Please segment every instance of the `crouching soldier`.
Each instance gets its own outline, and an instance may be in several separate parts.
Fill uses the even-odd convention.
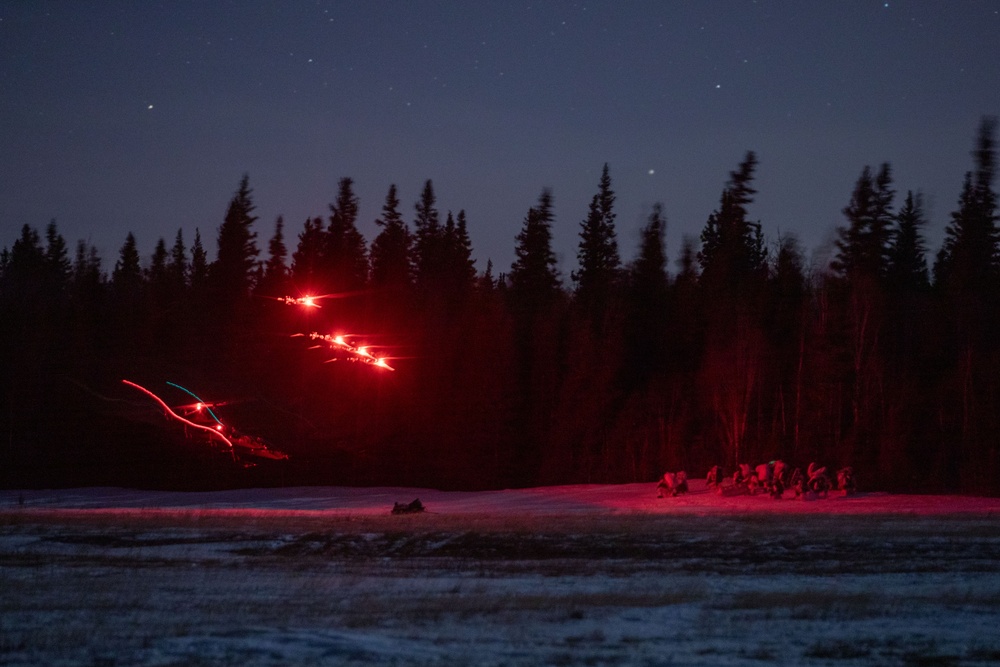
[[[798,498],[804,495],[805,489],[805,482],[804,477],[800,468],[794,468],[789,476],[788,487],[792,489],[794,493],[794,497]]]
[[[658,484],[657,498],[661,498],[669,496],[674,497],[680,494],[688,492],[688,485],[686,472],[680,471],[676,473],[670,472],[665,472]]]
[[[722,490],[721,488],[723,477],[723,468],[718,465],[714,465],[708,472],[706,476],[706,485],[708,489]]]
[[[818,496],[826,497],[831,487],[830,481],[826,474],[826,466],[819,467],[815,462],[809,464],[808,469],[808,482],[807,486],[809,490]]]
[[[854,478],[853,467],[848,466],[838,470],[837,477],[838,488],[846,495],[851,495],[856,492],[856,486]]]
[[[688,481],[685,471],[678,471],[675,476],[675,491],[674,495],[684,494],[688,492]]]

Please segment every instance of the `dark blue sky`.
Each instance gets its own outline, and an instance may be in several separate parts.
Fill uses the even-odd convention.
[[[1000,1],[882,1],[488,2],[58,1],[0,0],[0,246],[11,246],[25,222],[42,231],[53,217],[72,248],[78,238],[96,245],[110,270],[128,231],[135,232],[145,259],[161,236],[171,245],[179,227],[190,246],[196,227],[213,256],[217,229],[243,172],[248,173],[257,208],[259,245],[265,249],[278,215],[284,215],[290,252],[307,216],[326,215],[341,176],[353,177],[361,205],[360,229],[370,241],[389,185],[395,183],[408,221],[425,179],[433,179],[441,213],[465,209],[479,269],[492,257],[498,273],[509,268],[523,217],[545,186],[553,190],[556,218],[553,237],[565,279],[575,266],[579,228],[606,161],[617,193],[618,237],[624,261],[635,257],[639,230],[655,201],[665,204],[671,270],[683,235],[698,236],[729,175],[749,149],[758,154],[757,200],[750,209],[770,241],[794,232],[810,253],[829,243],[862,167],[891,161],[900,203],[907,190],[921,190],[927,199],[932,252],[956,203],[980,117],[1000,113]]]

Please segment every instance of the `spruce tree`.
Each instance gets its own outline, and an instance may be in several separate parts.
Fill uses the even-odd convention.
[[[23,224],[19,238],[14,243],[7,257],[3,274],[3,296],[12,303],[27,307],[33,307],[41,298],[40,290],[45,281],[47,272],[45,251],[42,247],[38,231],[27,224]]]
[[[189,279],[191,291],[196,294],[203,293],[206,288],[209,270],[208,265],[207,254],[204,249],[200,235],[200,230],[196,228],[195,233],[195,237],[190,252],[191,257]]]
[[[557,260],[552,249],[552,196],[550,190],[545,189],[540,196],[537,206],[530,208],[519,233],[516,238],[517,244],[515,250],[516,258],[508,275],[511,297],[517,308],[533,312],[552,302],[557,294],[560,286],[559,276],[556,267]]]
[[[391,184],[382,209],[382,215],[375,221],[381,230],[372,243],[370,256],[371,262],[371,281],[374,286],[382,287],[405,288],[411,286],[413,266],[411,259],[412,236],[398,209],[399,203],[396,185]]]
[[[622,369],[637,383],[644,382],[654,373],[663,369],[666,350],[666,334],[669,288],[666,266],[665,242],[666,222],[661,204],[656,202],[641,232],[641,241],[638,255],[629,272],[629,311],[626,323],[626,337],[628,357]]]
[[[454,295],[464,294],[470,290],[475,280],[476,275],[472,255],[472,245],[468,234],[466,217],[464,209],[459,211],[456,221],[449,210],[443,234],[443,259],[444,285]]]
[[[577,284],[576,296],[579,303],[588,311],[603,310],[620,276],[621,266],[615,230],[614,193],[612,189],[608,165],[605,163],[599,184],[598,193],[593,196],[587,217],[581,224],[580,241],[577,256],[580,269],[570,275]]]
[[[173,246],[170,251],[169,261],[167,265],[167,280],[172,298],[177,299],[186,291],[188,285],[189,271],[189,263],[187,257],[187,251],[183,237],[183,229],[178,229]]]
[[[870,166],[865,166],[855,185],[850,202],[842,211],[848,222],[848,226],[839,228],[837,242],[838,252],[830,267],[841,279],[851,282],[866,280],[880,283],[886,276],[888,270],[893,218],[892,209],[893,192],[890,164],[883,162],[877,175],[873,176]]]
[[[249,297],[257,265],[258,249],[256,243],[256,233],[251,229],[257,218],[253,214],[255,207],[252,199],[248,176],[244,175],[241,180],[238,189],[229,204],[224,221],[219,231],[217,259],[210,267],[210,274],[217,297],[222,305],[235,304]]]
[[[169,274],[168,273],[168,262],[169,256],[164,238],[160,237],[155,246],[154,251],[151,257],[149,266],[146,270],[146,281],[150,286],[153,292],[158,295],[162,295],[168,291]]]
[[[747,205],[752,202],[752,197],[755,192],[750,186],[757,163],[755,152],[748,151],[738,170],[730,173],[730,179],[721,196],[719,208],[710,215],[701,234],[702,247],[697,257],[701,267],[700,280],[703,286],[714,292],[718,299],[724,296],[739,298],[758,287],[765,276],[767,257],[760,224],[747,220]]]
[[[131,301],[138,300],[143,284],[143,274],[136,239],[133,233],[129,232],[119,252],[119,257],[112,272],[111,285],[119,300]]]
[[[368,265],[367,250],[364,238],[356,227],[359,203],[353,191],[353,180],[345,177],[340,180],[336,202],[330,205],[329,225],[324,236],[323,261],[327,282],[325,289],[338,292],[359,290],[366,285],[368,278]]]
[[[432,181],[428,179],[415,206],[416,214],[414,221],[414,247],[415,281],[420,290],[428,290],[436,283],[441,271],[442,261],[444,233],[440,223]]]
[[[935,285],[941,289],[955,293],[980,294],[995,288],[997,280],[997,260],[999,251],[996,204],[996,195],[992,188],[996,168],[995,141],[996,119],[984,119],[981,124],[973,155],[976,162],[975,171],[966,174],[957,210],[952,213],[943,245],[937,256],[934,268]]]
[[[65,295],[72,270],[72,263],[69,258],[68,249],[65,239],[58,231],[56,222],[53,218],[46,227],[46,247],[45,251],[46,283],[47,289],[52,296]]]
[[[289,270],[286,264],[287,248],[284,242],[284,235],[283,230],[284,224],[283,217],[279,215],[276,220],[274,233],[268,242],[268,257],[264,265],[261,279],[257,286],[258,293],[273,296],[283,296],[288,290]]]
[[[921,195],[909,191],[902,207],[896,217],[896,225],[889,248],[888,261],[888,286],[892,292],[923,292],[929,285],[929,279],[924,238],[921,231],[925,223]]]
[[[324,234],[322,218],[307,218],[298,237],[298,244],[292,256],[291,273],[292,280],[297,289],[303,293],[316,293],[325,290],[322,273],[324,246]]]

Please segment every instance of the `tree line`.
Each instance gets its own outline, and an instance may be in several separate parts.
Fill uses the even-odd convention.
[[[561,276],[552,247],[553,194],[545,188],[523,217],[510,270],[476,272],[465,212],[439,211],[432,182],[426,182],[409,219],[390,185],[370,245],[358,230],[358,201],[351,178],[343,178],[326,215],[307,218],[292,245],[280,216],[265,244],[258,234],[252,188],[244,175],[218,228],[216,257],[210,262],[198,230],[189,245],[180,229],[170,246],[162,237],[145,262],[129,233],[108,275],[95,248],[81,241],[72,253],[53,220],[41,234],[29,225],[0,257],[0,398],[5,484],[124,483],[179,485],[265,483],[411,484],[455,488],[490,488],[559,483],[653,481],[667,469],[699,476],[711,466],[782,459],[794,464],[853,465],[863,488],[1000,493],[1000,251],[995,190],[996,119],[984,118],[941,247],[932,256],[924,238],[925,214],[919,192],[897,193],[889,163],[864,167],[846,201],[833,259],[827,266],[810,267],[793,235],[766,244],[762,224],[751,217],[757,156],[751,150],[731,173],[697,240],[685,239],[672,274],[667,268],[664,207],[652,206],[633,260],[623,261],[616,234],[616,197],[606,164],[579,232],[576,268]],[[181,435],[148,418],[149,408],[119,385],[125,377],[152,382],[183,381],[228,401],[240,422],[290,454],[291,459],[247,472],[221,472],[223,465],[176,443]],[[334,350],[316,350],[308,334],[340,333],[391,358],[396,373],[364,365]],[[321,309],[295,307],[281,296],[324,295]]]

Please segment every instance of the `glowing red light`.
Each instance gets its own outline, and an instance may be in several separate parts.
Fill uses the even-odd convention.
[[[221,433],[221,423],[216,429],[195,423],[179,415],[170,408],[161,398],[151,391],[133,382],[123,379],[123,383],[136,389],[146,394],[159,404],[163,409],[166,415],[184,424],[193,428],[205,431],[211,435],[220,439],[232,450],[233,443]]]
[[[324,335],[313,332],[308,336],[313,340],[320,340],[335,348],[341,349],[353,355],[354,360],[361,361],[367,364],[377,366],[389,370],[396,370],[387,363],[384,358],[376,358],[369,351],[367,346],[363,346],[357,347],[347,342],[345,335]]]

